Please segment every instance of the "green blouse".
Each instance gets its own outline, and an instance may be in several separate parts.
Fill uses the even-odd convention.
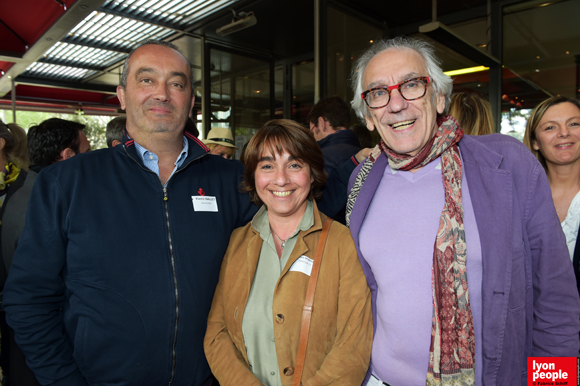
[[[281,258],[278,257],[268,218],[268,210],[264,205],[252,219],[252,226],[260,235],[263,240],[255,275],[242,321],[242,329],[250,367],[255,376],[266,386],[282,386],[281,379],[278,373],[278,363],[275,344],[273,320],[273,299],[275,287],[296,243],[298,233],[309,229],[314,225],[313,203],[309,200],[303,217],[297,228],[287,241],[283,250]]]

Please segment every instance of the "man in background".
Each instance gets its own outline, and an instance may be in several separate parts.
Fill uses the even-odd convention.
[[[108,147],[110,148],[122,143],[123,131],[125,127],[126,123],[126,116],[118,116],[109,121],[106,128],[106,142]]]
[[[313,108],[308,115],[307,118],[310,124],[310,129],[314,136],[318,144],[322,150],[325,162],[325,171],[329,174],[335,169],[340,166],[347,160],[356,154],[361,148],[357,137],[354,132],[348,129],[350,125],[350,109],[347,103],[337,96],[332,96],[320,100]]]
[[[313,108],[308,115],[307,118],[310,123],[310,129],[322,151],[325,163],[325,170],[330,176],[334,173],[339,174],[341,168],[345,163],[350,164],[349,159],[352,159],[354,163],[358,164],[355,156],[361,149],[358,139],[355,133],[347,128],[350,126],[350,109],[347,103],[337,96],[332,96],[320,100]],[[342,205],[335,215],[329,215],[334,219],[345,225],[346,188],[346,184],[343,190],[339,190],[341,197],[340,201]],[[365,149],[367,156],[370,149]]]

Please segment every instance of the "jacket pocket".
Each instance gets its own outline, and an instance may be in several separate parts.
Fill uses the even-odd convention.
[[[141,315],[124,298],[110,291],[99,291],[98,297],[93,289],[84,292],[90,292],[94,295],[88,299],[95,299],[90,313],[85,309],[78,313],[76,319],[76,329],[74,333],[74,347],[73,356],[82,374],[91,384],[106,385],[135,384],[146,385],[147,377],[147,337]]]

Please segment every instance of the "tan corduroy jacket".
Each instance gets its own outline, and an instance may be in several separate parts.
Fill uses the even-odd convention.
[[[337,222],[333,222],[329,232],[318,279],[302,382],[304,386],[335,385],[361,385],[369,364],[373,335],[371,296],[349,230]],[[263,241],[251,224],[233,231],[221,269],[220,276],[209,315],[204,345],[207,358],[212,371],[222,386],[262,385],[250,370],[242,330],[243,315],[253,281]],[[272,315],[280,377],[284,386],[291,385],[299,341],[302,311],[309,278],[306,274],[288,270],[300,256],[305,255],[313,259],[325,217],[314,205],[314,225],[307,231],[301,231],[288,261],[276,285]]]

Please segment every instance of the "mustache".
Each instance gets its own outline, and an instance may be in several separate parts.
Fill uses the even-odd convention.
[[[169,110],[172,112],[175,112],[175,108],[172,104],[160,102],[152,101],[147,101],[144,105],[145,109],[158,108]]]

